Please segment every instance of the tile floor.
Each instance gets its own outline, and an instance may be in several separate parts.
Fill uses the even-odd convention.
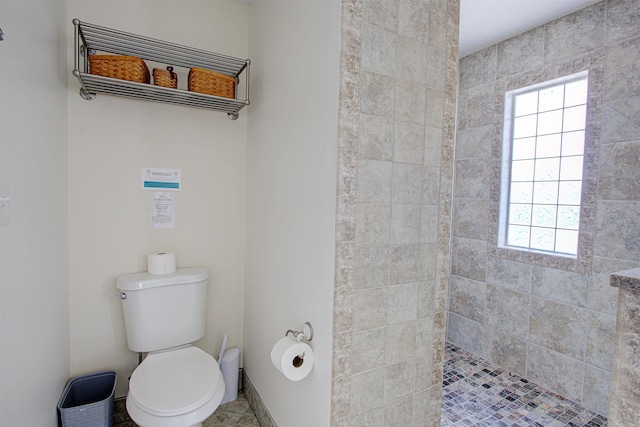
[[[203,423],[203,427],[261,427],[255,416],[244,394],[241,392],[236,400],[219,406],[212,416]],[[125,419],[121,420],[116,419],[112,427],[136,427],[137,425],[126,416],[126,409],[124,409]],[[117,407],[115,412],[120,412]]]
[[[479,359],[447,342],[445,356],[443,394],[443,408],[441,420],[442,427],[567,427],[604,427],[607,423],[606,418],[575,403],[486,361]],[[220,406],[209,419],[204,422],[204,427],[261,427],[242,391],[236,400]],[[127,419],[120,420],[116,418],[115,427],[136,427],[135,423]],[[116,413],[126,414],[126,409],[119,408],[116,402]]]
[[[445,354],[445,362],[443,388],[443,409],[441,419],[441,426],[514,427],[526,426],[547,427],[593,427],[606,426],[607,420],[602,416],[558,395],[486,361],[479,359],[451,344],[447,343]]]

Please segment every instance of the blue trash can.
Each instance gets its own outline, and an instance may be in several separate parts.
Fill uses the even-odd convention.
[[[115,371],[104,371],[72,378],[65,387],[58,403],[58,409],[63,427],[113,427],[113,412],[115,388],[117,375]]]

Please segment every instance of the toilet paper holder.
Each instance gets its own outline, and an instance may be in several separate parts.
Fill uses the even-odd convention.
[[[309,322],[305,322],[304,326],[302,331],[295,331],[291,329],[286,331],[285,336],[287,336],[291,333],[299,342],[306,341],[311,341],[313,338],[313,330],[312,326]]]

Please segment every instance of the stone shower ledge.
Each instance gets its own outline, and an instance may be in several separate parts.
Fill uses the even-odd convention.
[[[610,286],[617,287],[621,289],[629,290],[640,291],[640,268],[636,268],[634,269],[626,270],[618,272],[612,273],[610,276]]]

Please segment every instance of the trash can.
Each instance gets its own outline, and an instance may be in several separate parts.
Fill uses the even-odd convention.
[[[91,374],[84,375],[73,378],[66,384],[58,404],[58,409],[63,427],[113,427],[113,416],[114,396],[116,381],[116,371],[104,371]]]
[[[238,348],[230,348],[224,352],[220,365],[221,372],[225,383],[225,392],[221,404],[236,400],[238,395],[239,371],[239,356],[240,352]]]

